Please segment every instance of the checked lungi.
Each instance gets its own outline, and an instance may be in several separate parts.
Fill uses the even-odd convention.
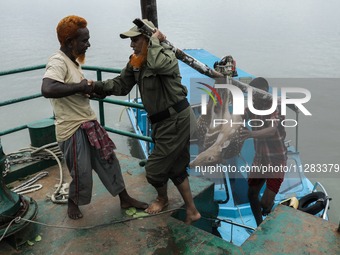
[[[91,200],[93,183],[92,168],[98,175],[103,184],[110,193],[115,196],[124,190],[125,186],[119,162],[113,150],[115,147],[111,140],[104,129],[100,129],[102,133],[98,132],[89,136],[86,128],[94,127],[92,125],[88,126],[88,124],[94,123],[96,131],[99,131],[96,121],[94,122],[85,122],[68,140],[58,143],[61,150],[64,154],[64,157],[72,179],[69,188],[69,197],[77,206],[89,204]],[[94,142],[97,139],[105,143]],[[98,143],[101,148],[98,148]]]

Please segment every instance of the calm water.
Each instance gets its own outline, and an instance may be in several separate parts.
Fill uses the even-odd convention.
[[[203,48],[219,57],[231,54],[235,59],[239,68],[255,76],[262,76],[270,79],[271,86],[284,87],[294,86],[308,88],[312,97],[306,106],[313,115],[308,117],[301,116],[299,123],[299,148],[303,164],[340,164],[339,141],[338,128],[340,123],[337,110],[340,106],[338,98],[339,88],[340,39],[339,16],[340,2],[336,0],[320,1],[313,0],[285,1],[256,0],[241,1],[219,0],[212,1],[194,0],[157,1],[159,29],[167,35],[167,39],[180,48]],[[113,0],[82,1],[64,0],[54,1],[32,0],[1,1],[0,30],[1,34],[0,47],[0,71],[36,65],[45,64],[49,56],[59,48],[55,30],[60,19],[71,14],[79,15],[87,19],[91,37],[91,47],[87,53],[86,65],[119,68],[124,67],[131,52],[129,41],[120,39],[119,33],[127,30],[133,25],[132,20],[140,15],[140,1],[134,0],[117,1]],[[1,122],[0,131],[53,115],[48,99],[35,99],[20,105],[5,106],[0,109]],[[13,76],[0,77],[0,101],[16,98],[40,92],[41,81],[44,71],[40,70]],[[338,224],[340,212],[339,193],[339,174],[331,178],[325,173],[320,180],[332,197],[330,219]],[[119,122],[122,107],[107,106],[105,110],[108,117],[106,121],[108,126],[132,131],[125,112]],[[24,130],[15,135],[8,135],[1,138],[6,153],[28,146],[30,142],[27,135],[28,131]],[[120,152],[137,157],[141,156],[136,141],[127,138],[111,135]],[[88,79],[95,79],[95,73],[85,72]],[[109,78],[113,75],[105,74],[103,79]],[[93,102],[93,107],[97,110],[97,105]]]

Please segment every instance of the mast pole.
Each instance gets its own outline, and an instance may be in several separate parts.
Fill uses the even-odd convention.
[[[142,16],[142,19],[147,19],[150,21],[158,28],[157,8],[156,4],[156,0],[140,0]]]

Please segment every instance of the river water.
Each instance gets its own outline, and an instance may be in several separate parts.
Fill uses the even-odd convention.
[[[284,1],[256,0],[239,1],[223,0],[206,1],[200,0],[172,1],[157,1],[159,28],[173,44],[180,48],[202,48],[219,57],[231,54],[237,62],[237,66],[250,74],[267,78],[273,87],[305,87],[311,94],[311,99],[305,105],[313,116],[300,115],[299,124],[299,150],[303,164],[340,164],[339,141],[338,128],[340,124],[337,111],[339,107],[340,77],[339,67],[340,59],[340,17],[338,13],[340,2],[336,0],[321,1],[313,0],[288,0]],[[119,34],[133,26],[132,20],[141,16],[139,0],[118,1],[114,0],[81,1],[71,0],[47,1],[41,0],[14,0],[1,2],[0,29],[1,33],[0,46],[0,71],[45,64],[49,56],[59,48],[55,30],[58,23],[63,17],[73,14],[84,17],[88,21],[91,47],[87,52],[86,65],[116,68],[123,68],[130,54],[129,40],[120,39]],[[52,116],[52,109],[48,100],[42,98],[0,108],[1,123],[0,131],[32,121]],[[39,93],[44,69],[31,72],[0,77],[0,102],[33,94]],[[330,220],[338,224],[340,212],[339,193],[340,195],[339,181],[340,173],[334,174],[325,173],[315,176],[307,174],[314,183],[317,179],[323,184],[332,198],[330,214]],[[123,113],[121,123],[119,119],[123,107],[106,106],[106,125],[123,130],[132,131],[127,115]],[[6,135],[1,138],[4,149],[6,153],[25,147],[30,143],[27,130],[23,130],[14,135]],[[110,134],[117,146],[119,152],[138,157],[142,155],[135,140]],[[96,79],[95,73],[86,71],[85,74],[88,79]],[[104,74],[103,79],[111,78],[113,74]],[[97,102],[92,102],[93,107],[97,112]]]

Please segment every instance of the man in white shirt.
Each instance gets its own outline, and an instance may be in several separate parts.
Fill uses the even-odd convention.
[[[88,95],[95,96],[99,96],[93,93],[93,88],[84,77],[80,64],[84,63],[86,49],[90,47],[89,38],[90,38],[86,20],[75,15],[71,15],[61,20],[58,25],[57,30],[58,39],[61,45],[60,49],[51,56],[48,61],[41,89],[43,96],[50,99],[55,115],[56,135],[59,146],[63,152],[72,180],[69,188],[68,211],[68,216],[72,219],[83,218],[78,206],[89,204],[91,200],[93,180],[92,179],[92,168],[96,171],[103,184],[113,196],[119,195],[121,206],[123,208],[133,207],[145,209],[149,206],[146,203],[140,202],[130,197],[126,190],[120,167],[119,162],[114,153],[115,146],[102,126],[97,122],[97,118],[90,106]]]

